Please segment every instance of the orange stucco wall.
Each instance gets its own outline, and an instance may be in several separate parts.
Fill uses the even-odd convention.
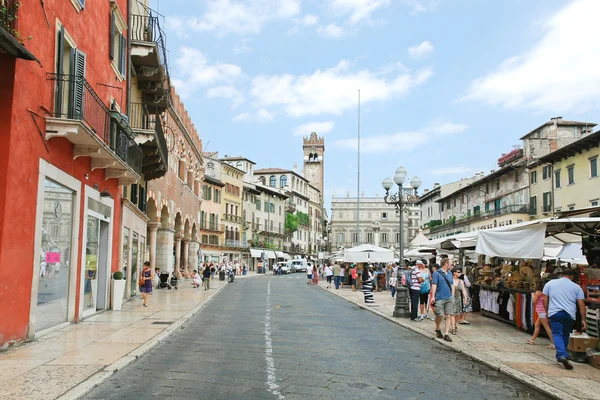
[[[26,40],[25,45],[40,61],[42,66],[32,61],[10,59],[0,55],[0,155],[0,277],[0,337],[0,345],[24,340],[27,334],[33,273],[36,208],[38,188],[39,158],[43,159],[82,182],[79,226],[74,227],[82,239],[85,227],[84,187],[97,185],[100,192],[106,189],[114,198],[113,242],[111,259],[113,272],[118,266],[121,212],[120,189],[116,179],[105,180],[103,169],[90,170],[90,158],[84,157],[73,159],[73,145],[65,139],[55,138],[45,141],[45,117],[52,108],[53,96],[53,82],[47,80],[46,73],[55,72],[56,32],[57,19],[61,22],[79,49],[87,55],[86,79],[107,105],[113,97],[125,109],[126,81],[120,82],[110,65],[108,33],[110,17],[110,1],[88,0],[86,9],[78,13],[69,0],[45,0],[45,9],[50,27],[48,28],[40,2],[24,2],[19,11],[19,27],[22,37],[32,36],[32,40]],[[127,16],[127,0],[118,0],[122,15]],[[77,257],[77,275],[81,277],[81,242]],[[79,278],[76,293],[76,310],[79,310]],[[122,90],[104,87],[98,83],[118,87]],[[31,110],[39,115],[32,118]]]

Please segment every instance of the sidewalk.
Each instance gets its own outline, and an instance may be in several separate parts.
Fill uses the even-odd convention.
[[[72,399],[78,398],[147,351],[158,344],[204,307],[206,303],[226,286],[226,282],[222,282],[216,279],[211,282],[211,288],[208,292],[201,288],[195,289],[191,287],[191,280],[182,280],[178,290],[154,289],[148,307],[143,307],[139,296],[123,304],[122,311],[105,311],[63,329],[39,337],[34,341],[9,350],[0,354],[0,399],[25,399],[29,400]]]
[[[600,371],[587,364],[574,363],[574,369],[570,371],[556,363],[555,351],[544,347],[549,344],[548,339],[538,338],[535,345],[525,344],[530,335],[506,324],[482,316],[478,313],[470,313],[468,319],[472,325],[458,325],[458,335],[451,335],[453,342],[449,343],[435,338],[439,343],[493,368],[537,389],[554,398],[563,400],[578,399],[598,399],[600,391]],[[335,290],[333,283],[331,289],[326,289],[326,282],[320,281],[319,286],[344,299],[413,331],[434,339],[435,322],[428,320],[414,322],[407,319],[392,317],[395,301],[388,292],[374,293],[375,305],[366,305],[361,291],[352,292],[350,288]]]

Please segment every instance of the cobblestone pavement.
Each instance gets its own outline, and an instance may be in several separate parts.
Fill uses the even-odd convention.
[[[178,332],[88,394],[87,399],[149,399],[153,398],[194,399],[441,399],[497,399],[516,398],[541,399],[545,397],[520,383],[473,361],[431,340],[392,323],[305,282],[303,276],[293,275],[261,279],[240,280],[228,286]]]

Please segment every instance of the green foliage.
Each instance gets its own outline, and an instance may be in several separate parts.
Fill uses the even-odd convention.
[[[429,228],[434,228],[434,227],[442,225],[442,221],[440,220],[431,220],[429,223]]]
[[[310,220],[309,215],[300,211],[297,211],[298,224],[301,226],[308,227],[310,224]]]
[[[117,271],[113,273],[113,279],[116,280],[123,280],[124,276],[122,271]]]
[[[285,230],[288,232],[294,232],[298,230],[298,217],[295,215],[290,213],[286,213]]]
[[[17,18],[17,11],[22,6],[21,2],[16,2],[11,9],[8,6],[8,4],[0,3],[0,26],[4,27],[5,29],[19,41],[19,43],[24,44],[24,39],[19,31],[18,31],[12,27],[13,23]],[[27,36],[25,39],[30,40],[32,39],[32,36]]]

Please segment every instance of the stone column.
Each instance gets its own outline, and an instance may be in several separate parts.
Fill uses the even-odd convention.
[[[152,270],[154,270],[156,263],[156,259],[157,237],[157,232],[161,224],[157,222],[149,222],[148,225],[148,240],[150,248],[149,260],[150,264]]]
[[[183,273],[185,277],[189,277],[190,275],[189,267],[188,263],[189,257],[189,238],[185,238],[182,240],[183,248],[183,261],[184,273]]]
[[[175,276],[179,279],[181,279],[180,267],[181,263],[181,241],[184,235],[180,234],[176,234],[175,237],[175,259],[174,272]]]
[[[200,248],[200,244],[199,242],[195,240],[191,240],[189,243],[188,263],[189,269],[190,272],[198,269],[198,252]]]
[[[170,273],[173,272],[173,251],[174,237],[175,231],[171,229],[160,228],[157,230],[156,241],[156,253],[155,266],[160,268],[161,272],[165,271]]]

